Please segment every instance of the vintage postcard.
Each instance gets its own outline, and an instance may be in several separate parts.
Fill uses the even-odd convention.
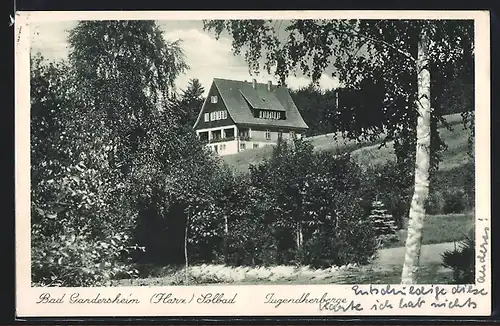
[[[15,18],[16,64],[16,317],[147,316],[369,316],[377,315],[490,316],[491,295],[490,246],[490,79],[489,12],[474,11],[275,11],[152,12],[18,12]]]

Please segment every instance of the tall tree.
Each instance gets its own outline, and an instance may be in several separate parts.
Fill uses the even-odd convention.
[[[307,86],[297,90],[290,90],[290,93],[302,116],[309,127],[307,132],[307,136],[313,136],[337,131],[336,127],[338,127],[337,119],[336,94],[337,94],[336,90],[322,90],[315,84],[312,83]]]
[[[205,90],[198,78],[192,78],[189,82],[186,89],[182,91],[180,102],[179,104],[181,113],[179,123],[193,127],[199,112],[203,103],[204,99],[203,95]]]
[[[126,190],[144,205],[152,204],[157,196],[152,195],[162,188],[161,183],[168,168],[167,162],[175,158],[181,151],[176,131],[178,121],[173,111],[172,96],[175,90],[175,78],[188,68],[179,41],[170,43],[164,39],[162,30],[152,21],[81,21],[69,34],[70,51],[69,60],[75,70],[81,114],[92,118],[92,122],[82,128],[93,130],[93,135],[104,136],[109,149],[109,164],[121,174],[118,178],[129,184]],[[148,203],[144,202],[146,194]]]
[[[169,100],[175,88],[175,78],[187,68],[179,41],[170,43],[165,40],[161,30],[154,21],[81,21],[69,34],[70,51],[69,59],[74,68],[79,85],[81,101],[85,104],[84,109],[86,113],[94,115],[96,122],[100,121],[104,129],[109,131],[112,143],[117,150],[117,166],[122,166],[124,173],[130,170],[131,154],[137,151],[140,145],[148,139],[147,132],[153,124],[158,124],[160,112],[170,116],[164,120],[172,126],[176,123]]]
[[[416,100],[419,115],[417,118],[416,135],[417,141],[416,153],[415,188],[409,213],[409,220],[406,244],[406,250],[402,273],[402,284],[413,284],[416,279],[415,273],[418,269],[422,240],[425,215],[425,204],[428,198],[429,192],[429,174],[431,155],[430,156],[431,144],[431,89],[429,58],[429,49],[430,41],[428,28],[426,26],[421,29],[419,37],[417,60],[416,64],[417,70],[418,92]]]
[[[135,216],[123,191],[124,181],[108,163],[108,146],[105,133],[93,134],[95,121],[92,116],[81,114],[77,93],[75,76],[67,62],[49,62],[38,56],[31,60],[31,175],[32,269],[33,281],[39,284],[82,285],[95,285],[108,279],[117,273],[128,273],[130,265],[124,264],[121,254],[130,243],[129,235]]]
[[[317,81],[328,67],[333,67],[341,82],[353,89],[358,89],[381,100],[379,105],[361,106],[361,110],[369,108],[369,111],[359,111],[356,107],[350,108],[353,122],[346,134],[352,138],[366,137],[386,131],[386,140],[394,140],[396,153],[401,163],[415,162],[415,192],[411,207],[406,257],[402,277],[402,283],[414,283],[420,249],[423,221],[425,214],[424,204],[428,190],[428,169],[437,166],[437,154],[443,146],[436,128],[430,128],[443,120],[443,111],[437,108],[430,109],[430,71],[451,78],[449,72],[461,64],[472,66],[473,50],[473,21],[434,20],[430,21],[404,20],[292,20],[285,28],[287,36],[284,41],[280,41],[274,22],[261,20],[204,21],[206,29],[215,31],[216,37],[227,31],[232,38],[234,51],[237,55],[245,48],[245,57],[251,69],[258,74],[261,64],[261,57],[265,58],[264,68],[270,73],[274,73],[284,85],[289,74],[299,70]],[[361,115],[369,114],[377,123],[367,127],[357,121]],[[436,85],[438,90],[443,85]]]

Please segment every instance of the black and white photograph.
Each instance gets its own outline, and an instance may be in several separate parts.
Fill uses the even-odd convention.
[[[477,177],[485,160],[478,161],[478,140],[489,144],[489,125],[478,134],[478,115],[489,116],[489,106],[477,106],[478,82],[490,82],[478,79],[477,18],[398,18],[394,15],[383,18],[328,17],[325,13],[310,18],[278,16],[200,17],[137,19],[75,19],[30,21],[27,32],[29,64],[29,99],[25,113],[29,117],[28,162],[29,189],[27,262],[30,278],[28,287],[45,289],[35,302],[49,301],[51,288],[138,288],[145,287],[192,288],[239,286],[251,292],[254,286],[276,286],[282,289],[261,300],[277,303],[290,286],[371,285],[470,285],[489,278],[478,264],[479,240],[488,249],[488,234],[478,227],[478,204],[489,213],[489,189],[479,198]],[[208,299],[231,303],[237,295],[214,293]],[[490,260],[485,251],[482,262]],[[78,295],[66,299],[79,301]]]

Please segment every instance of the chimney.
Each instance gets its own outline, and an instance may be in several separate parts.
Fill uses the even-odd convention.
[[[268,81],[267,85],[268,91],[271,91],[272,85],[272,81]]]
[[[257,82],[256,79],[253,79],[252,82],[252,86],[255,90],[257,86]]]

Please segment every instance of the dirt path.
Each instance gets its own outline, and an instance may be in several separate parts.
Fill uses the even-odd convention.
[[[435,264],[440,265],[442,261],[441,254],[448,250],[453,250],[457,244],[453,242],[449,242],[447,243],[441,243],[435,244],[423,245],[421,251],[420,265],[433,265]],[[372,265],[379,266],[402,265],[404,261],[405,247],[399,247],[393,248],[383,249],[379,250],[377,258]]]

